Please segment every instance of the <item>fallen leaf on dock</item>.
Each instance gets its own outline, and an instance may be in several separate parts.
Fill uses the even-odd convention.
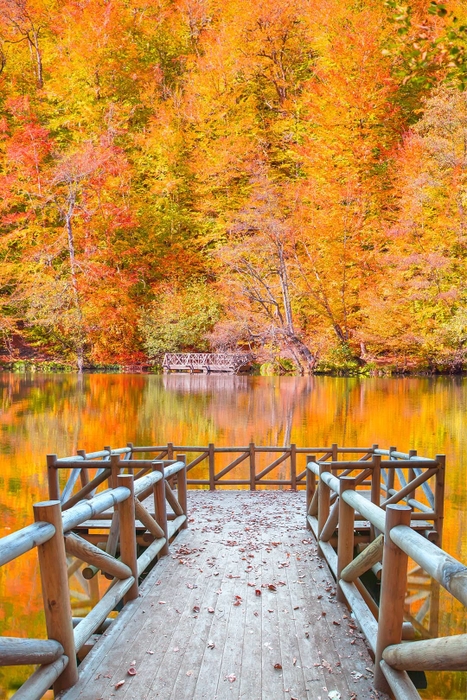
[[[114,689],[117,689],[124,685],[125,684],[125,680],[120,680],[122,681],[117,682],[114,687],[116,688]]]
[[[232,682],[236,681],[236,677],[235,674],[230,674],[225,677],[229,682],[234,683]]]
[[[275,665],[274,663],[274,668],[278,670],[281,670],[282,669],[282,665],[280,663],[276,663]]]
[[[190,670],[186,672],[186,676],[191,676],[193,674],[193,670]]]
[[[137,674],[137,671],[135,667],[131,665],[127,672],[128,675],[133,676]]]
[[[351,675],[354,680],[360,680],[363,676],[363,674],[359,672],[356,671],[352,671],[350,675]]]
[[[200,612],[200,607],[196,605],[192,608],[193,612],[198,613]]]
[[[212,614],[213,613],[215,612],[214,608],[210,607],[208,608],[208,612]]]
[[[261,590],[260,589],[256,589],[255,591],[255,595],[257,596],[261,596],[262,594]]]
[[[207,645],[207,648],[212,649],[216,648],[215,647],[215,643],[213,641],[209,641]]]

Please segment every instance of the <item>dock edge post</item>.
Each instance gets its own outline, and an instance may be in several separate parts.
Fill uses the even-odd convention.
[[[69,593],[66,556],[64,540],[61,508],[59,500],[51,500],[34,504],[33,509],[35,522],[48,522],[55,526],[55,534],[51,539],[37,547],[39,560],[43,600],[48,638],[58,641],[62,646],[69,662],[54,684],[54,690],[56,694],[75,685],[78,680],[78,676],[72,618],[72,613]]]
[[[384,649],[389,645],[401,643],[405,599],[407,580],[407,567],[408,555],[392,541],[390,533],[393,528],[399,525],[406,525],[410,527],[411,515],[411,508],[407,506],[392,504],[386,508],[386,525],[384,539],[383,561],[377,641],[376,646],[374,686],[376,690],[388,693],[390,689],[380,665]]]
[[[132,474],[119,474],[117,477],[117,486],[127,487],[130,491],[130,495],[119,504],[120,530],[120,552],[122,562],[128,566],[131,570],[135,580],[131,587],[124,596],[124,604],[138,597],[138,573],[137,558],[136,535],[134,489],[134,478]]]

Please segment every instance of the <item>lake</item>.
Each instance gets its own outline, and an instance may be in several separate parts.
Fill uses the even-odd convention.
[[[295,443],[299,446],[325,446],[335,442],[342,446],[396,446],[403,451],[416,448],[420,455],[431,457],[442,452],[447,458],[446,509],[444,548],[455,557],[467,563],[467,471],[467,379],[458,377],[413,378],[249,377],[245,376],[89,374],[80,378],[76,375],[10,374],[0,374],[2,439],[0,445],[0,537],[33,521],[32,504],[47,497],[46,454],[71,455],[78,449],[97,450],[106,445],[119,448],[130,441],[138,445],[165,444],[169,441],[179,445],[206,445],[212,441],[218,446],[255,444],[277,446]],[[45,636],[40,586],[30,584],[38,578],[36,558],[32,553],[0,569],[0,633],[9,636]],[[429,687],[424,698],[467,698],[467,673],[428,675]],[[448,596],[442,595],[441,634],[467,632],[465,611]],[[20,667],[8,671],[0,669],[0,697],[8,697],[24,678],[24,669]]]

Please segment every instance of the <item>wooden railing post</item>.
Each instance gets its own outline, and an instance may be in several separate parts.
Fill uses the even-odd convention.
[[[184,523],[182,524],[181,529],[188,529],[187,495],[187,473],[186,464],[187,460],[185,454],[177,454],[177,461],[182,461],[185,465],[183,470],[179,471],[177,474],[177,496],[179,504],[182,508],[183,512],[187,517]]]
[[[291,489],[295,492],[297,484],[296,478],[297,474],[296,467],[296,444],[292,443],[290,446],[290,453],[291,475]]]
[[[155,519],[163,531],[166,543],[160,551],[161,556],[169,555],[169,544],[167,518],[166,504],[164,468],[163,462],[159,461],[154,461],[154,471],[160,471],[163,478],[154,484]]]
[[[309,524],[308,519],[308,515],[310,515],[310,509],[312,501],[316,488],[316,475],[312,470],[307,467],[310,462],[316,462],[316,458],[313,454],[312,456],[307,456],[306,463],[307,466],[306,471],[306,497],[307,529],[311,530],[310,522]]]
[[[444,517],[444,501],[445,479],[445,469],[446,459],[445,455],[438,454],[435,458],[438,464],[438,469],[435,479],[436,477],[435,487],[434,510],[436,514],[435,527],[437,534],[436,543],[438,547],[442,546],[443,527]]]
[[[43,544],[38,546],[38,551],[47,634],[49,638],[57,641],[63,646],[64,652],[69,660],[67,666],[54,684],[55,694],[74,685],[78,679],[78,675],[73,631],[72,616],[68,585],[67,564],[64,542],[61,509],[58,499],[34,504],[33,508],[35,522],[48,522],[54,525],[56,531],[54,536]]]
[[[372,460],[372,469],[371,492],[371,502],[375,504],[379,507],[381,502],[381,455],[373,455]]]
[[[331,446],[331,450],[332,454],[331,459],[334,462],[338,461],[338,444],[334,442]],[[338,475],[338,471],[337,467],[333,467],[332,469],[332,473],[335,477],[336,476]]]
[[[395,476],[395,471],[394,467],[390,467],[392,468],[388,468],[387,497],[389,498],[390,496],[389,491],[394,488]],[[389,461],[394,461],[391,456],[391,453],[397,451],[397,447],[393,446],[392,446],[390,447],[389,448]]]
[[[345,491],[349,489],[355,490],[355,478],[351,477],[342,477],[339,482],[339,518],[338,541],[337,585],[337,600],[341,602],[345,603],[346,599],[339,585],[342,570],[353,560],[354,538],[354,508],[345,502],[342,496]]]
[[[48,454],[46,460],[47,458],[47,474],[48,482],[49,500],[60,500],[60,493],[59,480],[58,469],[56,468],[57,458],[57,454]]]
[[[321,475],[325,472],[329,472],[329,466],[324,463],[319,463],[319,473],[320,477],[318,495],[318,553],[322,553],[319,544],[319,538],[326,522],[329,516],[330,508],[330,487],[321,479]]]
[[[408,477],[407,479],[408,483],[414,479],[416,475],[415,476],[415,472],[413,468],[409,468],[408,471]],[[414,499],[416,494],[414,490],[408,494],[407,495],[404,500],[405,500],[408,505],[409,501],[409,500]],[[411,449],[408,453],[409,459],[413,458],[413,457],[417,456],[417,450]]]
[[[407,580],[407,567],[408,555],[391,540],[390,533],[393,528],[401,524],[410,526],[411,514],[411,507],[392,504],[386,508],[386,524],[383,555],[383,562],[378,630],[376,649],[374,686],[377,690],[388,693],[389,687],[380,665],[384,649],[391,644],[400,644],[402,637],[402,629]]]
[[[125,455],[125,461],[128,460],[132,460],[134,443],[128,442],[126,446],[126,447],[130,449],[130,452]],[[128,467],[128,473],[134,475],[134,467]]]
[[[119,504],[120,528],[120,553],[122,562],[130,568],[135,579],[133,584],[124,597],[124,603],[138,598],[138,574],[137,559],[136,536],[135,510],[134,493],[134,479],[133,475],[127,474],[119,474],[117,477],[117,486],[122,486],[130,489],[130,496]]]
[[[256,488],[256,462],[255,445],[254,441],[249,444],[250,458],[250,490],[255,492]]]
[[[215,481],[215,468],[214,453],[215,447],[213,443],[209,443],[208,450],[208,457],[209,479],[209,484],[210,490],[215,490],[216,486]]]
[[[111,488],[116,488],[118,484],[118,477],[121,471],[122,465],[120,464],[121,460],[120,458],[120,454],[115,455],[111,455],[110,460],[111,464],[111,468],[110,483]]]
[[[174,453],[173,448],[173,444],[172,442],[168,442],[167,445],[167,456],[168,460],[172,460],[173,458]]]
[[[381,456],[373,454],[372,461],[372,468],[373,466],[371,481],[371,502],[380,507],[381,501]],[[370,528],[371,540],[374,540],[378,536],[379,532],[376,531],[374,526],[371,523]]]
[[[86,458],[86,451],[81,449],[77,450],[77,454],[83,458],[83,465],[80,472],[80,482],[82,487],[86,486],[89,482],[89,474],[88,470],[84,465]],[[87,497],[89,498],[92,496],[88,495]]]

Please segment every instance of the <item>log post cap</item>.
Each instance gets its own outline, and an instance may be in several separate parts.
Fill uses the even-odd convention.
[[[386,511],[386,536],[392,528],[401,525],[405,525],[410,526],[412,509],[410,506],[398,504],[388,504]]]
[[[33,509],[48,507],[46,508],[57,506],[61,506],[61,502],[58,500],[47,500],[49,501],[45,501],[34,503],[33,505]]]
[[[412,512],[412,508],[410,506],[398,504],[389,504],[386,509],[388,511],[399,511]]]
[[[134,479],[134,475],[132,474],[120,474],[117,476],[117,480],[120,486],[126,486],[129,488],[126,484],[132,483]]]

